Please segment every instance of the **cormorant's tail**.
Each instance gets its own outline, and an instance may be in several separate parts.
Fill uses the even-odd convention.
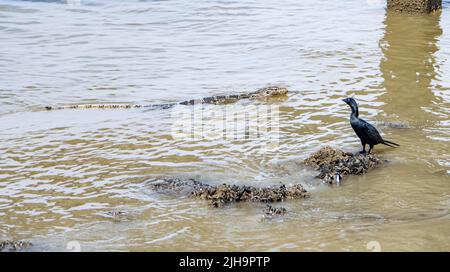
[[[398,144],[390,141],[384,140],[383,140],[382,144],[392,147],[396,147],[401,145]]]

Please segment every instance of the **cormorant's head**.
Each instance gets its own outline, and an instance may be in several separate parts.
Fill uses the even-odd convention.
[[[350,98],[346,98],[342,100],[349,105],[351,108],[353,113],[354,112],[358,113],[358,107],[356,102],[354,98],[348,97]]]
[[[348,97],[350,98],[346,98],[342,100],[350,106],[350,107],[357,106],[357,104],[355,100],[355,99]]]

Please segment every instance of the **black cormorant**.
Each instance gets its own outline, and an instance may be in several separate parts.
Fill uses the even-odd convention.
[[[399,146],[398,144],[383,139],[375,127],[370,124],[364,120],[359,118],[358,106],[356,102],[353,98],[347,98],[342,100],[349,105],[352,111],[350,117],[350,123],[355,132],[360,139],[363,147],[362,153],[365,153],[365,145],[368,144],[370,148],[368,152],[370,155],[371,149],[372,151],[374,145],[381,144],[379,143],[392,147]]]

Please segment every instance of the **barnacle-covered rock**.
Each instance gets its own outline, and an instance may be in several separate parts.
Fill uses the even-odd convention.
[[[377,127],[381,127],[397,129],[408,129],[413,128],[413,125],[409,122],[397,122],[379,121],[375,121],[374,123]]]
[[[276,216],[281,216],[287,213],[287,210],[283,207],[274,207],[271,205],[267,204],[264,210],[264,213],[263,218],[270,219],[271,219]]]
[[[177,177],[159,177],[151,180],[149,184],[150,189],[154,191],[161,192],[167,191],[180,193],[185,192],[189,194],[204,187],[209,186],[193,178],[189,178],[185,179]]]
[[[121,222],[126,221],[133,220],[133,215],[130,213],[125,211],[119,210],[112,210],[110,211],[109,211],[102,213],[103,216],[110,219],[115,222]]]
[[[0,241],[0,252],[17,251],[24,251],[28,249],[32,246],[32,243],[27,241],[20,241],[7,240],[3,241]]]
[[[283,201],[286,199],[304,198],[310,196],[309,195],[302,185],[298,184],[288,186],[284,185],[277,185],[262,187],[239,185],[228,185],[230,184],[212,185],[206,184],[193,179],[167,178],[161,178],[150,183],[150,188],[155,191],[165,191],[184,192],[193,197],[209,201],[213,206],[218,207],[226,203],[251,201],[258,202],[276,202]]]
[[[305,189],[299,184],[288,186],[283,185],[262,187],[244,186],[222,184],[217,186],[206,186],[197,190],[192,193],[193,196],[210,201],[214,206],[218,207],[225,203],[247,201],[270,202],[279,202],[288,199],[304,198],[309,196]]]
[[[366,173],[368,170],[377,166],[384,162],[384,161],[374,154],[355,154],[343,152],[344,151],[327,146],[322,148],[303,161],[303,163],[319,171],[317,178],[321,179],[326,183],[332,184],[337,183],[339,178],[348,175],[360,175]]]

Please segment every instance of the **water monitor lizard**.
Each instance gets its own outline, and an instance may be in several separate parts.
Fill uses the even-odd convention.
[[[170,108],[176,105],[186,105],[209,104],[226,104],[235,102],[242,99],[258,99],[282,95],[286,95],[288,92],[287,88],[275,86],[271,86],[269,87],[265,87],[253,92],[239,94],[227,95],[223,95],[213,96],[197,99],[187,100],[179,102],[162,104],[149,104],[145,105],[141,104],[113,103],[84,104],[67,105],[59,106],[46,106],[45,108],[48,110],[75,109],[115,109],[120,108],[124,109],[137,108],[159,108],[163,109]]]

